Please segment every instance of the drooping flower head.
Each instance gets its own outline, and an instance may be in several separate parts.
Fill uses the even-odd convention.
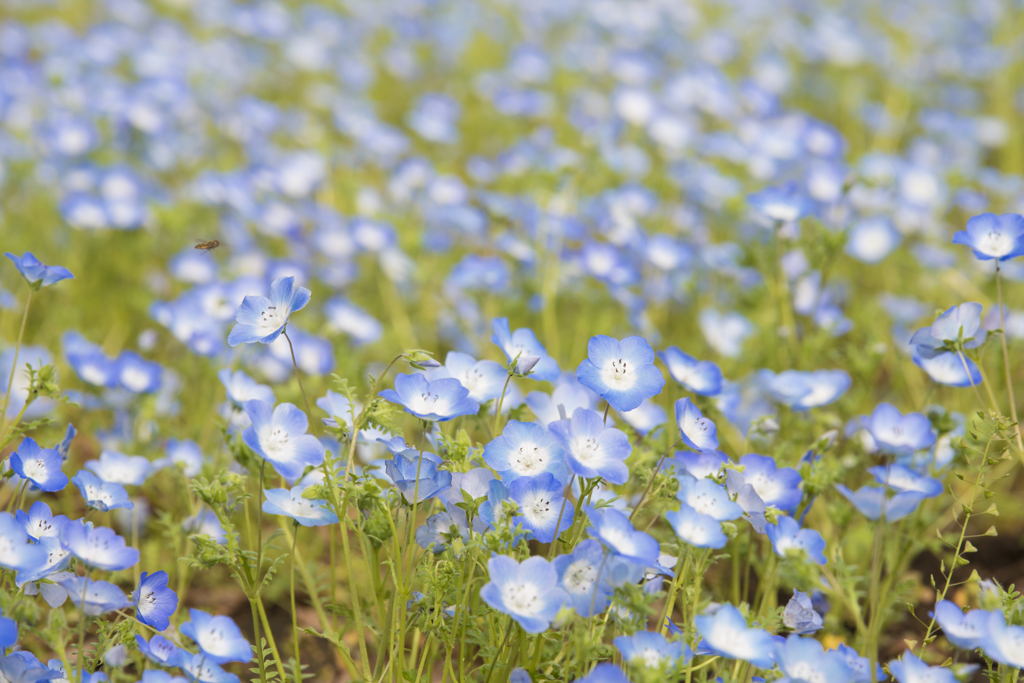
[[[537,358],[532,370],[528,377],[540,381],[554,381],[558,378],[560,371],[557,363],[547,352],[545,348],[537,339],[533,331],[528,328],[520,328],[512,332],[510,326],[508,318],[495,318],[492,325],[494,333],[491,338],[492,342],[500,348],[510,362],[515,359]]]
[[[797,635],[807,635],[815,632],[823,627],[822,615],[817,612],[810,597],[805,593],[794,589],[793,596],[786,605],[783,615],[783,624]]]
[[[682,398],[675,402],[675,410],[676,420],[681,432],[681,440],[687,446],[695,450],[707,452],[717,450],[719,444],[717,436],[717,427],[713,421],[704,417],[701,411],[687,398]]]
[[[619,413],[636,409],[644,399],[659,394],[664,386],[665,380],[660,370],[654,366],[655,354],[649,343],[641,337],[634,336],[619,340],[603,335],[596,335],[588,343],[588,358],[581,362],[577,370],[577,376],[580,382],[603,398]]]
[[[236,314],[236,324],[230,332],[227,341],[231,347],[244,343],[259,343],[270,344],[278,338],[287,324],[291,313],[302,309],[308,304],[311,294],[308,289],[295,285],[295,277],[289,276],[276,279],[271,285],[269,297],[246,295]]]

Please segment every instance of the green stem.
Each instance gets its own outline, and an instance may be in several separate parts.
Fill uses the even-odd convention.
[[[646,497],[649,493],[654,481],[662,466],[667,456],[672,450],[682,439],[682,436],[672,443],[659,460],[653,473],[639,500],[629,518],[631,522],[645,501]]]
[[[513,376],[511,372],[509,372],[505,383],[497,404],[496,407],[494,425],[492,435],[496,438],[499,434],[498,429],[503,401],[508,386]]]
[[[297,618],[295,591],[295,580],[296,550],[298,531],[298,522],[294,523],[291,555],[290,570],[290,600],[292,615],[293,634],[294,640],[295,674],[296,683],[302,683],[300,654],[299,633]]]
[[[30,287],[15,347],[14,359],[3,403],[3,407],[0,410],[0,434],[6,434],[6,414],[13,382],[17,369],[18,356],[23,338],[33,294],[33,290]]]
[[[255,598],[250,598],[250,604],[253,621],[255,645],[254,645],[261,683],[267,683],[266,669],[262,649],[262,643],[260,633],[260,625],[259,610]]]
[[[292,343],[285,329],[282,333],[288,343],[289,348],[297,382],[299,386],[303,399],[308,420],[310,429],[316,430],[307,396],[303,386]]]
[[[1006,379],[1008,396],[1010,404],[1011,417],[1016,424],[1018,420],[1013,385],[1013,381],[1006,338],[1004,312],[1002,300],[1000,267],[998,258],[996,261],[997,304],[1000,317],[1000,325],[1002,332],[1000,336],[1004,362],[1004,368]],[[1021,428],[1018,423],[1015,427],[1017,444],[1020,451],[1024,452],[1024,438],[1021,433]]]

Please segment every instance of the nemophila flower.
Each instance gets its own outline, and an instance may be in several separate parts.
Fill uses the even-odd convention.
[[[639,336],[628,337],[620,341],[604,335],[596,335],[588,341],[588,358],[581,362],[576,373],[581,384],[591,389],[609,403],[616,411],[623,412],[637,408],[643,400],[659,394],[664,386],[665,380],[660,370],[654,366],[655,353],[646,340]]]
[[[759,496],[754,487],[745,481],[744,475],[735,470],[730,469],[726,473],[726,488],[729,494],[742,509],[745,517],[757,533],[766,533],[767,520],[765,516],[767,506],[763,499]]]
[[[181,440],[169,439],[164,450],[165,456],[151,463],[154,470],[180,467],[183,474],[190,479],[200,473],[204,461],[204,457],[199,444],[194,441],[186,439]]]
[[[777,374],[769,370],[761,370],[758,374],[758,378],[763,388],[772,399],[797,411],[804,411],[829,404],[836,400],[848,390],[852,383],[850,375],[845,370],[823,370],[808,372],[789,370]]]
[[[0,679],[10,683],[40,683],[60,678],[62,673],[50,669],[42,664],[35,656],[25,651],[16,651],[6,655],[0,652]]]
[[[0,567],[17,571],[30,570],[46,562],[47,551],[41,546],[33,543],[28,534],[14,516],[7,512],[0,512]]]
[[[727,658],[747,661],[763,668],[772,668],[775,640],[762,628],[749,628],[743,614],[733,605],[723,604],[712,614],[697,615],[694,619],[695,627],[704,640],[704,644],[710,652]]]
[[[801,489],[802,477],[795,469],[787,467],[778,468],[774,458],[752,453],[741,457],[738,463],[744,467],[742,475],[745,483],[750,484],[764,503],[790,513],[799,505],[803,494]]]
[[[18,572],[15,578],[16,585],[23,587],[26,594],[42,594],[43,598],[52,606],[62,604],[66,597],[61,587],[50,582],[57,582],[62,579],[63,570],[69,567],[72,555],[69,550],[64,547],[59,538],[50,536],[40,539],[37,545],[45,551],[44,559],[38,564]]]
[[[20,257],[9,252],[5,252],[6,257],[11,260],[32,289],[37,290],[42,287],[49,286],[65,279],[74,279],[73,275],[68,269],[61,266],[48,266],[41,263],[30,251]]]
[[[989,615],[986,632],[982,639],[981,644],[984,653],[995,661],[1013,667],[1024,669],[1024,627],[1017,625],[1007,625],[1003,613],[997,608]]]
[[[549,473],[562,482],[568,479],[565,456],[558,439],[537,423],[526,423],[510,420],[505,426],[501,434],[486,445],[482,455],[486,464],[499,473],[503,481],[508,484],[516,478],[522,476],[537,476],[544,473]]]
[[[533,556],[518,564],[512,557],[497,555],[488,559],[489,582],[479,590],[481,599],[494,609],[510,616],[528,633],[540,633],[546,630],[563,605],[569,602],[569,596],[560,586],[555,568],[543,557]]]
[[[574,683],[630,683],[626,675],[620,667],[614,664],[605,662],[598,664],[585,676],[574,681]]]
[[[973,386],[979,386],[982,382],[982,376],[976,363],[971,359],[959,353],[948,351],[932,355],[923,354],[922,350],[925,346],[917,345],[912,360],[934,381],[943,385],[961,388]]]
[[[307,434],[308,420],[305,413],[292,404],[284,403],[275,406],[257,399],[244,403],[244,409],[252,424],[243,431],[243,441],[258,455],[271,463],[277,473],[286,479],[293,482],[300,478],[307,466],[318,467],[323,461],[326,450],[313,435]]]
[[[673,457],[668,460],[666,464],[672,464],[676,469],[677,475],[685,473],[697,479],[702,479],[710,476],[717,477],[728,460],[726,456],[719,451],[676,451]]]
[[[167,572],[159,571],[152,574],[142,572],[138,586],[132,594],[131,600],[136,610],[136,619],[160,632],[169,627],[169,618],[177,610],[178,598],[175,592],[167,587],[168,579]]]
[[[731,500],[728,493],[724,487],[710,479],[696,479],[687,475],[681,475],[679,479],[680,485],[676,498],[702,515],[706,515],[719,522],[733,520],[744,514],[742,508],[735,502]]]
[[[683,503],[678,511],[669,511],[665,513],[665,517],[679,538],[691,545],[702,548],[722,548],[727,544],[728,540],[722,529],[721,523],[709,515],[698,512],[687,504]]]
[[[142,456],[131,456],[113,451],[102,451],[99,460],[90,460],[85,463],[85,467],[105,482],[117,484],[139,486],[143,484],[152,470],[152,463],[146,458]]]
[[[900,659],[889,662],[888,667],[889,671],[897,683],[955,683],[957,679],[952,670],[941,666],[931,667],[907,650]]]
[[[430,372],[429,377],[431,381],[448,377],[458,380],[461,385],[467,389],[469,398],[479,403],[499,399],[508,376],[507,370],[497,362],[489,360],[477,360],[468,354],[450,351],[447,355],[443,366]]]
[[[747,203],[757,212],[773,221],[784,222],[796,221],[812,212],[814,207],[813,202],[796,183],[790,182],[780,186],[770,186],[747,196]]]
[[[64,525],[61,536],[62,543],[73,556],[88,566],[109,571],[119,571],[134,566],[139,560],[139,551],[127,545],[124,538],[116,534],[112,529],[104,527],[94,527],[79,520],[73,520]]]
[[[29,481],[41,490],[48,492],[54,492],[62,490],[67,486],[69,479],[62,471],[63,459],[57,450],[41,448],[32,438],[26,437],[11,456],[9,460],[10,467],[19,476]]]
[[[550,394],[539,391],[532,391],[526,395],[525,402],[539,422],[546,427],[555,421],[563,419],[559,410],[559,406],[563,407],[566,417],[570,417],[577,408],[594,409],[597,404],[598,397],[590,390],[580,384],[574,374],[566,373],[560,377],[556,384],[554,391]]]
[[[680,641],[669,642],[660,632],[637,631],[633,636],[618,636],[612,641],[626,663],[637,664],[650,668],[673,667],[677,665],[681,658],[685,664],[692,658],[692,653],[686,645]]]
[[[748,319],[738,312],[732,311],[724,313],[712,308],[706,308],[701,311],[699,318],[699,323],[701,331],[709,345],[722,356],[729,358],[736,358],[741,354],[745,340],[755,333],[756,328]]]
[[[823,552],[826,544],[820,533],[812,529],[801,529],[798,522],[791,517],[781,516],[776,524],[768,525],[766,532],[777,555],[784,558],[796,555],[803,555],[807,561],[822,565],[826,564],[826,559]]]
[[[162,380],[163,370],[159,363],[147,360],[133,351],[124,351],[117,357],[115,370],[119,385],[135,394],[153,393],[160,388]]]
[[[658,354],[666,365],[672,378],[689,391],[706,396],[716,396],[721,392],[723,379],[721,371],[716,364],[710,361],[699,361],[685,353],[675,346],[670,346]]]
[[[276,400],[274,392],[271,387],[258,383],[244,372],[239,370],[233,372],[226,368],[218,371],[217,375],[225,389],[227,398],[237,407],[241,408],[247,401],[258,400],[273,404]]]
[[[853,683],[869,683],[873,680],[871,673],[871,663],[868,657],[863,657],[854,649],[844,644],[839,644],[836,649],[844,658],[853,675],[852,679]],[[885,674],[880,664],[875,663],[876,673],[874,680],[880,681],[885,679]]]
[[[659,543],[650,535],[634,528],[628,516],[617,510],[608,508],[599,510],[586,505],[585,510],[591,525],[587,530],[590,535],[598,540],[614,554],[620,555],[645,567],[656,565],[660,551]]]
[[[170,667],[175,666],[178,658],[178,654],[181,649],[172,642],[161,635],[157,634],[152,636],[148,642],[142,635],[136,635],[135,638],[139,651],[148,659],[159,666]]]
[[[819,683],[826,680],[832,683],[851,683],[853,675],[843,655],[835,650],[824,650],[822,644],[816,640],[792,634],[782,643],[775,643],[775,659],[779,668],[785,675],[783,681],[795,683]]]
[[[549,356],[545,348],[537,339],[533,331],[528,328],[520,328],[512,332],[510,326],[508,318],[495,318],[492,323],[493,333],[491,341],[501,349],[509,362],[517,358],[538,357],[537,361],[528,377],[540,381],[555,381],[558,377],[560,372],[557,362]]]
[[[482,504],[479,509],[480,518],[491,528],[496,528],[502,521],[510,516],[509,512],[516,506],[511,500],[508,488],[499,480],[495,479],[489,482],[487,501]]]
[[[532,531],[537,540],[543,543],[551,543],[560,533],[571,527],[573,514],[568,503],[562,508],[566,500],[564,496],[564,484],[549,473],[544,473],[534,477],[530,476],[519,477],[508,483],[509,495],[519,506],[520,515],[515,518],[514,523],[522,524],[525,529]]]
[[[70,479],[79,490],[88,507],[102,511],[107,511],[120,508],[127,509],[134,509],[134,504],[129,499],[128,493],[122,484],[103,481],[91,472],[87,470],[81,470]]]
[[[327,501],[303,498],[302,493],[305,487],[296,486],[289,490],[284,488],[264,490],[265,499],[262,505],[263,513],[275,515],[286,515],[305,527],[321,526],[337,523],[339,518],[325,506]]]
[[[593,614],[600,614],[608,607],[613,589],[606,579],[607,574],[602,572],[601,565],[606,564],[604,551],[600,542],[593,539],[585,539],[577,545],[571,554],[557,556],[552,562],[558,576],[559,584],[569,596],[568,603],[580,617],[589,617]]]
[[[650,399],[645,399],[637,409],[622,412],[617,415],[639,434],[645,436],[659,426],[666,424],[667,420],[667,414],[664,408]]]
[[[158,669],[147,669],[142,672],[140,681],[143,683],[188,683],[188,679],[183,676],[172,676],[169,672]]]
[[[431,549],[437,555],[448,548],[448,538],[454,538],[453,534],[457,534],[465,540],[469,538],[468,529],[456,522],[447,510],[428,517],[425,523],[416,529],[415,538],[419,546],[424,549]]]
[[[242,635],[236,623],[229,616],[213,616],[206,612],[195,609],[189,609],[190,621],[180,624],[179,632],[188,637],[196,643],[205,657],[216,664],[225,664],[231,662],[250,662],[252,657],[251,645]]]
[[[868,472],[874,477],[877,482],[886,486],[897,492],[913,492],[920,493],[928,499],[940,495],[943,490],[942,482],[903,465],[891,464],[887,466],[876,466],[868,468]]]
[[[421,373],[397,375],[394,381],[394,388],[381,391],[379,395],[386,400],[403,406],[407,412],[422,419],[437,422],[445,421],[465,415],[474,415],[479,411],[480,405],[469,397],[469,392],[456,378],[447,378],[430,381]]]
[[[909,455],[915,452],[929,447],[935,443],[937,435],[929,419],[923,414],[914,412],[903,415],[897,408],[887,403],[882,403],[877,406],[869,417],[863,419],[864,426],[871,435],[877,447],[883,452],[898,456]]]
[[[681,440],[685,445],[698,451],[714,451],[718,449],[717,427],[713,421],[704,417],[701,411],[687,398],[682,398],[675,402],[675,414],[677,423],[681,431]]]
[[[973,650],[981,647],[988,632],[988,622],[991,614],[987,611],[978,609],[970,610],[966,613],[956,604],[946,600],[940,600],[935,606],[933,616],[945,634],[947,639],[956,647],[966,650]]]
[[[105,581],[88,579],[87,577],[71,576],[60,583],[68,593],[69,600],[87,616],[97,616],[111,611],[129,608],[129,603],[124,592],[114,584]]]
[[[811,599],[807,594],[794,589],[793,596],[786,605],[783,614],[783,624],[797,635],[807,635],[815,632],[823,627],[823,617],[815,610]]]
[[[553,422],[547,427],[559,442],[570,470],[573,474],[585,478],[601,477],[610,484],[623,484],[629,479],[629,472],[624,462],[633,450],[626,433],[612,427],[606,427],[601,416],[588,408],[578,408],[571,414],[571,419]]]
[[[269,297],[246,295],[236,314],[236,324],[228,335],[227,342],[233,347],[243,343],[258,343],[268,344],[276,340],[284,330],[288,322],[290,314],[304,308],[309,302],[311,293],[308,289],[295,285],[295,278],[291,276],[275,279],[271,285]]]
[[[898,521],[915,510],[922,500],[926,498],[925,494],[915,491],[906,491],[897,493],[889,498],[887,488],[865,486],[855,492],[841,484],[836,484],[835,488],[862,514],[872,520],[877,520],[884,515],[887,521]]]
[[[74,438],[77,434],[77,431],[73,425],[69,422],[64,437],[60,443],[55,445],[54,447],[65,461],[67,460],[69,453],[71,444]]]
[[[994,260],[1001,261],[1024,255],[1024,218],[1017,214],[1003,214],[983,213],[968,220],[965,230],[956,232],[953,238],[952,243],[968,246],[979,260]]]
[[[874,264],[882,261],[899,246],[903,238],[902,234],[885,216],[870,216],[856,222],[849,230],[845,251],[849,255],[865,263]]]
[[[2,611],[0,611],[0,651],[3,651],[14,646],[18,639],[18,627],[16,622],[12,619],[2,616]]]
[[[964,348],[974,348],[978,346],[984,341],[987,331],[981,328],[981,316],[983,309],[981,304],[974,302],[968,302],[950,308],[938,317],[929,328],[931,338],[943,342],[957,343],[964,342]]]
[[[409,449],[393,456],[391,460],[385,461],[385,470],[388,476],[410,504],[431,499],[449,488],[452,480],[452,472],[439,469],[443,462],[441,458],[433,453]]]
[[[205,650],[195,655],[184,650],[179,650],[176,664],[190,683],[240,683],[237,675],[228,672],[221,668]],[[246,660],[231,660],[234,661],[250,661]],[[251,650],[248,657],[252,657]]]

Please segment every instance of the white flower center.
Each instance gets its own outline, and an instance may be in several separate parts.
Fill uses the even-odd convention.
[[[633,387],[636,382],[637,376],[635,370],[635,366],[631,366],[627,360],[620,358],[609,361],[602,370],[601,376],[606,385],[616,390],[627,390]]]
[[[636,658],[641,659],[646,667],[655,668],[660,666],[662,659],[660,652],[651,648],[646,648],[637,654]]]
[[[522,511],[527,520],[536,525],[545,521],[552,513],[552,504],[551,497],[542,493],[536,493],[522,503]],[[557,514],[557,509],[554,514]]]
[[[106,489],[92,485],[87,485],[86,488],[87,500],[95,502],[100,502],[105,506],[109,506],[113,501],[113,496]]]
[[[508,584],[502,588],[502,596],[504,604],[515,613],[524,616],[532,616],[539,613],[543,605],[537,588],[533,583]]]
[[[40,458],[23,462],[23,469],[27,479],[34,480],[45,478],[47,474],[47,470],[44,461]]]
[[[827,680],[822,671],[807,662],[801,661],[795,663],[788,667],[786,673],[795,681],[801,681],[805,683],[827,683]]]
[[[590,437],[576,437],[572,443],[572,452],[576,459],[584,465],[590,467],[600,464],[604,460],[601,456],[601,448],[596,438]]]
[[[589,593],[593,590],[594,583],[597,577],[597,570],[593,564],[587,559],[580,559],[570,565],[566,570],[563,581],[564,587],[568,592],[577,595]]]
[[[1013,241],[1006,233],[996,230],[991,230],[978,241],[979,250],[984,253],[996,256],[1002,256],[1008,254],[1012,249],[1013,245]]]
[[[289,434],[281,428],[276,428],[271,431],[265,439],[263,444],[264,448],[270,455],[274,456],[279,455],[286,451],[288,447],[289,438]]]
[[[260,319],[257,325],[259,332],[262,336],[266,336],[274,332],[284,326],[288,320],[288,312],[286,308],[279,308],[273,305],[268,305],[265,309],[261,310]]]
[[[545,461],[549,455],[546,448],[542,448],[530,442],[520,444],[517,450],[513,450],[511,461],[512,469],[518,476],[532,476],[542,473],[546,468]]]

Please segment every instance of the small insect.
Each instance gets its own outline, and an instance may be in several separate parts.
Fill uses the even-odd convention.
[[[220,246],[220,240],[211,240],[205,241],[201,240],[197,240],[199,243],[195,245],[195,249],[205,250],[208,253],[214,249]]]

